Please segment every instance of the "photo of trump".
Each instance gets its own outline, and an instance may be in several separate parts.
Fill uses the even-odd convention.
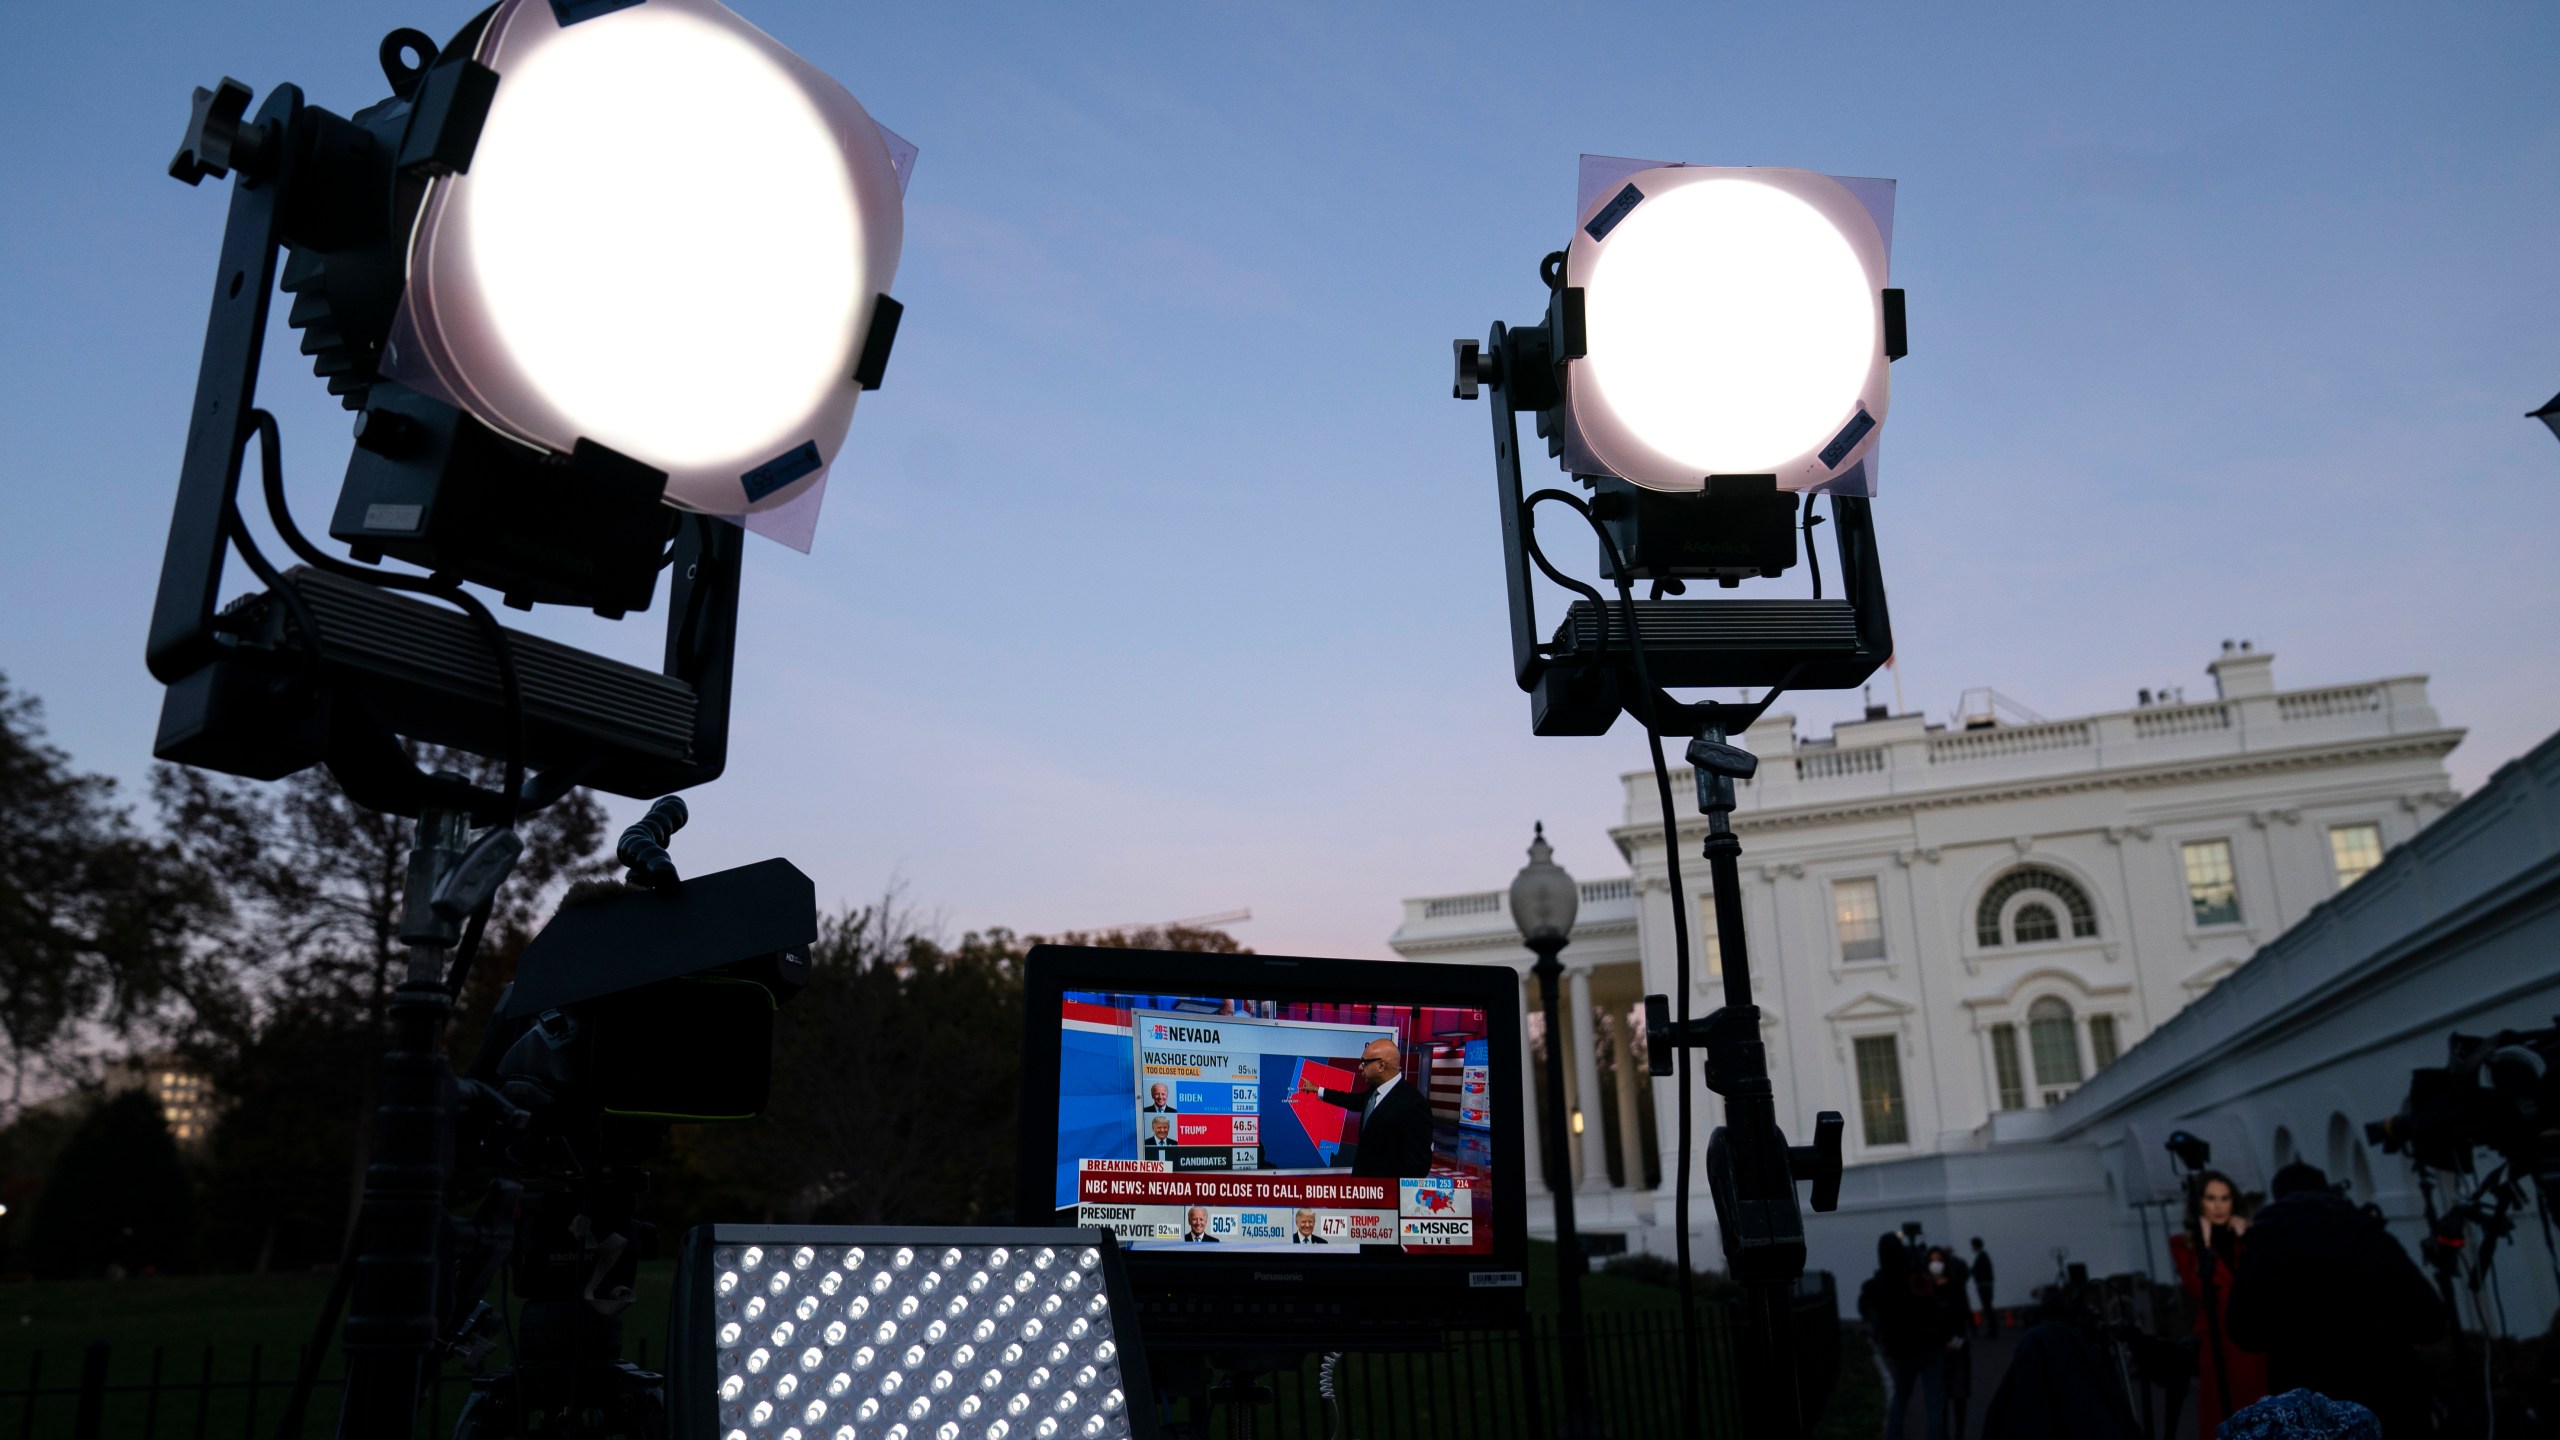
[[[1296,1211],[1289,1243],[1293,1245],[1313,1244],[1322,1245],[1330,1243],[1316,1232],[1317,1217],[1313,1209],[1301,1208]]]

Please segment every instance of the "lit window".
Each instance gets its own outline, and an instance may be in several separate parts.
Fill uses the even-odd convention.
[[[2019,908],[2014,917],[2013,928],[2016,940],[2021,943],[2031,943],[2058,939],[2060,934],[2059,923],[2052,909],[2041,902],[2029,902]]]
[[[2114,1062],[2120,1052],[2115,1016],[2098,1015],[2090,1017],[2089,1028],[2093,1064],[2095,1069],[2102,1070]]]
[[[2014,1025],[2003,1023],[1991,1026],[1990,1035],[1998,1094],[1998,1108],[2003,1111],[2013,1111],[2025,1108],[2025,1094],[2016,1031]]]
[[[1835,923],[1842,961],[1847,962],[1881,960],[1884,954],[1877,881],[1871,877],[1838,881],[1833,883]]]
[[[2057,1102],[2083,1079],[2073,1011],[2065,1001],[2050,997],[2037,1001],[2028,1011],[2030,1048],[2032,1052],[2036,1082],[2045,1104]]]
[[[2367,822],[2333,827],[2328,832],[2333,865],[2338,887],[2343,889],[2376,867],[2382,859],[2382,843],[2378,824]]]
[[[2194,922],[2201,926],[2239,923],[2241,914],[2234,873],[2231,845],[2227,840],[2189,842],[2181,847],[2184,869]]]
[[[1908,1128],[1896,1038],[1889,1036],[1859,1038],[1854,1042],[1856,1069],[1866,1144],[1873,1146],[1905,1144],[1908,1140]]]

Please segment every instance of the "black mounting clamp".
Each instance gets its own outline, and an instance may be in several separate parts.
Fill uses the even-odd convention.
[[[1668,995],[1645,996],[1645,1035],[1649,1073],[1660,1078],[1676,1074],[1678,1049],[1696,1049],[1706,1052],[1705,1083],[1712,1092],[1729,1097],[1765,1084],[1766,1067],[1759,1037],[1760,1014],[1756,1006],[1727,1006],[1682,1025],[1673,1019]],[[1811,1209],[1826,1213],[1836,1208],[1843,1170],[1844,1117],[1837,1111],[1817,1112],[1813,1143],[1786,1147],[1789,1179],[1812,1182]]]

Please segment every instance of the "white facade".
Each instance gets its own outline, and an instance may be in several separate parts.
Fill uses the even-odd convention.
[[[2066,720],[1955,729],[1883,714],[1808,740],[1785,714],[1768,716],[1742,739],[1762,761],[1737,810],[1747,934],[1782,1122],[1801,1139],[1819,1109],[1844,1113],[1852,1168],[1984,1148],[2003,1136],[2042,1130],[2046,1111],[2341,889],[2341,876],[2403,844],[2454,801],[2443,759],[2460,739],[2428,706],[2423,676],[2279,692],[2269,655],[2231,648],[2209,667],[2218,695]],[[1625,776],[1625,822],[1611,833],[1632,874],[1586,884],[1583,916],[1562,958],[1572,970],[1570,1105],[1584,1119],[1575,1159],[1582,1227],[1668,1253],[1668,1177],[1675,1173],[1672,1081],[1641,1081],[1634,1018],[1642,994],[1673,991],[1672,905],[1654,778],[1649,770]],[[1412,899],[1391,945],[1407,958],[1529,965],[1498,892]],[[1680,828],[1680,903],[1691,907],[1693,1012],[1722,1003],[1693,781],[1684,768],[1672,774]],[[1699,1155],[1722,1102],[1699,1090],[1693,1226],[1711,1230]],[[1559,863],[1577,863],[1570,837],[1559,837]]]
[[[2358,1202],[2379,1206],[2411,1254],[2424,1231],[2425,1202],[2412,1166],[2368,1143],[2364,1126],[2398,1111],[2415,1067],[2444,1064],[2447,1036],[2547,1027],[2560,1010],[2560,735],[2513,763],[2366,877],[2258,952],[2246,965],[2060,1104],[2024,1117],[1988,1146],[1860,1167],[1850,1174],[1836,1213],[1807,1216],[1812,1265],[1852,1277],[1869,1266],[1875,1235],[1915,1220],[1937,1238],[1987,1237],[2009,1297],[2022,1302],[2062,1254],[2101,1274],[2139,1270],[2167,1278],[2165,1238],[2181,1194],[2163,1142],[2181,1128],[2211,1142],[2213,1164],[2251,1194],[2288,1160],[2310,1161]],[[2475,1333],[2540,1334],[2560,1299],[2560,1277],[2543,1230],[2526,1219],[2499,1253],[2489,1303],[2462,1302],[2461,1324]]]

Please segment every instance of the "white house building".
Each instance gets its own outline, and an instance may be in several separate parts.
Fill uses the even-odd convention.
[[[1819,1109],[1844,1112],[1851,1169],[1987,1147],[2044,1130],[2052,1108],[2456,802],[2443,761],[2460,739],[2430,708],[2423,676],[2279,691],[2270,654],[2230,645],[2209,667],[2215,699],[2161,698],[2118,712],[2023,724],[1987,716],[1950,726],[1877,710],[1818,739],[1798,735],[1791,715],[1768,715],[1741,741],[1762,760],[1737,809],[1748,945],[1782,1121],[1800,1139]],[[1667,1254],[1676,1140],[1672,1083],[1642,1076],[1641,996],[1674,989],[1672,905],[1690,907],[1695,1014],[1721,1003],[1713,911],[1690,775],[1676,770],[1682,891],[1669,886],[1655,782],[1650,770],[1626,775],[1624,823],[1610,833],[1631,873],[1585,883],[1569,966],[1568,1104],[1579,1127],[1573,1161],[1582,1229]],[[1499,890],[1412,899],[1390,945],[1406,958],[1529,966]],[[1722,1102],[1699,1091],[1693,1224],[1712,1228],[1699,1155]],[[1533,1170],[1533,1228],[1550,1224]],[[1592,864],[1557,836],[1559,864]]]

